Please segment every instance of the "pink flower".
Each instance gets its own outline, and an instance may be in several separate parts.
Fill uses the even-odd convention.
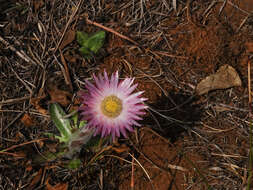
[[[82,119],[87,121],[87,127],[95,129],[95,135],[100,133],[102,137],[111,135],[114,140],[115,136],[119,137],[121,133],[124,137],[127,137],[126,130],[133,132],[132,125],[139,126],[141,125],[136,121],[142,120],[141,115],[145,114],[144,110],[148,107],[144,105],[143,101],[148,99],[139,97],[144,91],[133,93],[137,86],[137,84],[133,84],[135,78],[127,78],[120,82],[119,83],[119,79],[118,72],[112,74],[110,80],[105,70],[104,72],[104,77],[100,74],[97,78],[94,74],[93,78],[95,81],[95,85],[86,80],[85,86],[88,90],[88,93],[81,92],[81,96],[82,102],[84,105],[80,107]]]

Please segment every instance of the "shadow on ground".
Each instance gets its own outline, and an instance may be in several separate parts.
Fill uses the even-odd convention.
[[[149,106],[152,108],[151,113],[152,117],[148,117],[145,121],[149,126],[160,134],[169,139],[172,143],[176,141],[178,137],[180,137],[182,133],[187,131],[194,127],[195,123],[201,120],[202,111],[202,107],[198,103],[198,97],[181,94],[170,93],[167,97],[163,96],[154,104]],[[156,125],[153,124],[156,123]]]

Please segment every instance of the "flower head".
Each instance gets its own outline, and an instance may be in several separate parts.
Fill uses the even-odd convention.
[[[140,116],[146,113],[143,111],[148,107],[144,105],[143,101],[148,99],[139,97],[144,91],[137,92],[133,93],[137,86],[137,84],[133,84],[135,78],[127,78],[120,82],[119,83],[119,79],[118,72],[114,72],[109,79],[106,72],[104,70],[104,77],[100,74],[97,78],[94,74],[93,78],[95,81],[95,85],[86,80],[85,86],[89,91],[86,93],[82,92],[81,96],[82,102],[84,105],[80,107],[81,115],[84,117],[81,119],[88,120],[87,127],[95,128],[95,135],[100,133],[102,137],[106,136],[111,135],[113,139],[121,134],[126,138],[126,130],[133,131],[132,125],[141,126],[137,121],[142,119]]]

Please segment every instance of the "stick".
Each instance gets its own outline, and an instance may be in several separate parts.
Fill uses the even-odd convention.
[[[130,38],[124,35],[123,35],[116,31],[108,27],[104,26],[103,25],[96,22],[92,21],[87,18],[86,17],[86,22],[89,24],[91,24],[101,28],[118,36],[121,38],[122,38],[138,46],[139,46],[139,44]]]

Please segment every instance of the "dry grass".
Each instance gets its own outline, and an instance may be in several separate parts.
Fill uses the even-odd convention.
[[[253,7],[251,0],[241,1],[237,0],[211,1],[196,0],[192,1],[140,0],[126,1],[81,0],[25,1],[19,0],[1,1],[0,14],[0,189],[49,189],[49,185],[67,184],[69,189],[160,189],[226,189],[233,190],[246,188],[249,180],[250,124],[252,120],[248,103],[248,73],[247,62],[253,50],[245,44],[252,41],[252,15]],[[145,96],[149,98],[148,104],[151,108],[143,122],[143,128],[139,129],[127,139],[119,139],[118,144],[90,163],[95,154],[83,151],[80,156],[83,163],[82,168],[76,171],[70,171],[63,168],[64,160],[58,160],[40,165],[33,162],[34,158],[48,150],[57,151],[53,143],[47,140],[39,141],[44,138],[43,133],[56,131],[46,110],[51,100],[60,101],[67,110],[75,108],[77,92],[83,87],[83,80],[105,68],[110,73],[118,69],[121,77],[134,76],[139,84],[139,90],[145,90]],[[244,84],[240,87],[215,91],[202,96],[197,96],[194,89],[201,80],[214,72],[223,64],[229,64],[237,70]],[[106,41],[100,53],[87,62],[78,51],[78,44],[74,39],[75,31],[95,32],[104,29],[107,33]],[[33,121],[32,125],[25,124],[22,119],[25,114],[29,115]],[[52,94],[52,90],[58,89],[59,94]]]

